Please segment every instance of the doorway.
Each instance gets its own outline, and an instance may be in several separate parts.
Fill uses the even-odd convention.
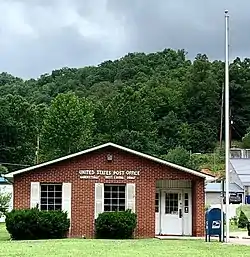
[[[191,196],[191,189],[162,189],[156,191],[155,206],[155,229],[156,234],[167,235],[192,235],[192,231]]]

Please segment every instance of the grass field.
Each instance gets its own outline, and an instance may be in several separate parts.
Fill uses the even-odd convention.
[[[11,256],[19,257],[34,256],[38,257],[43,256],[60,256],[67,257],[73,256],[82,257],[80,256],[97,257],[103,256],[112,257],[132,257],[136,256],[140,257],[166,257],[170,256],[179,257],[211,257],[215,256],[226,257],[244,257],[250,256],[250,248],[247,246],[236,245],[238,246],[228,245],[223,245],[217,242],[205,243],[204,241],[196,240],[160,240],[156,239],[140,240],[126,240],[122,241],[104,240],[69,239],[59,240],[35,241],[8,241],[9,237],[2,223],[0,226],[0,248],[1,246],[0,256],[8,257]]]

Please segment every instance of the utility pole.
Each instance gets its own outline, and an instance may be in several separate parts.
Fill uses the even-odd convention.
[[[224,115],[223,114],[224,98],[224,84],[222,85],[222,89],[221,104],[221,109],[220,113],[221,113],[220,133],[220,149],[222,149],[222,137],[223,123],[223,119]]]
[[[40,143],[40,138],[38,133],[37,138],[37,143],[35,155],[35,164],[38,164],[39,162],[39,157]]]
[[[231,107],[229,107],[229,119],[230,133],[230,141],[229,144],[231,150],[232,147],[232,127],[233,121],[231,111]]]
[[[224,234],[225,236],[224,229],[225,231],[224,224],[224,206],[225,190],[225,183],[224,185],[225,180],[223,176],[221,178],[221,236],[222,234],[221,238],[223,243],[225,241]]]
[[[230,231],[229,224],[230,220],[229,219],[229,161],[230,141],[230,118],[229,111],[230,113],[229,98],[229,15],[227,9],[225,12],[225,167],[226,185],[225,190],[226,188],[226,241],[228,244],[230,236],[229,235]]]

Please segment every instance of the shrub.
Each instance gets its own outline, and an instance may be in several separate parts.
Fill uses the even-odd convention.
[[[238,225],[238,218],[239,217],[235,216],[231,218],[230,221],[231,225]]]
[[[14,210],[6,214],[6,228],[10,235],[12,239],[17,240],[24,240],[47,239],[57,239],[66,237],[70,225],[70,221],[67,217],[67,213],[62,211],[41,211],[37,208],[28,209]]]
[[[238,222],[238,228],[246,228],[246,227],[248,223],[248,219],[243,211],[241,211],[240,214]]]
[[[137,221],[137,217],[135,213],[131,212],[131,210],[125,210],[127,211],[115,212],[106,212],[99,214],[99,215],[95,222],[95,232],[96,238],[109,239],[129,239],[133,237],[133,235],[136,225]]]
[[[248,236],[250,236],[250,222],[248,222],[247,225]]]

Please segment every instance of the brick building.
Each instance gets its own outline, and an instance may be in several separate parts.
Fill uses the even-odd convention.
[[[108,143],[87,150],[7,174],[6,178],[13,182],[14,192],[14,208],[28,208],[38,206],[43,210],[63,209],[68,212],[71,223],[69,237],[79,237],[83,236],[94,237],[94,221],[98,214],[104,211],[110,211],[130,209],[137,213],[137,227],[135,232],[137,237],[153,237],[157,235],[182,235],[203,236],[204,232],[205,190],[204,192],[205,181],[214,179],[211,175],[185,168],[162,160],[112,143]]]

